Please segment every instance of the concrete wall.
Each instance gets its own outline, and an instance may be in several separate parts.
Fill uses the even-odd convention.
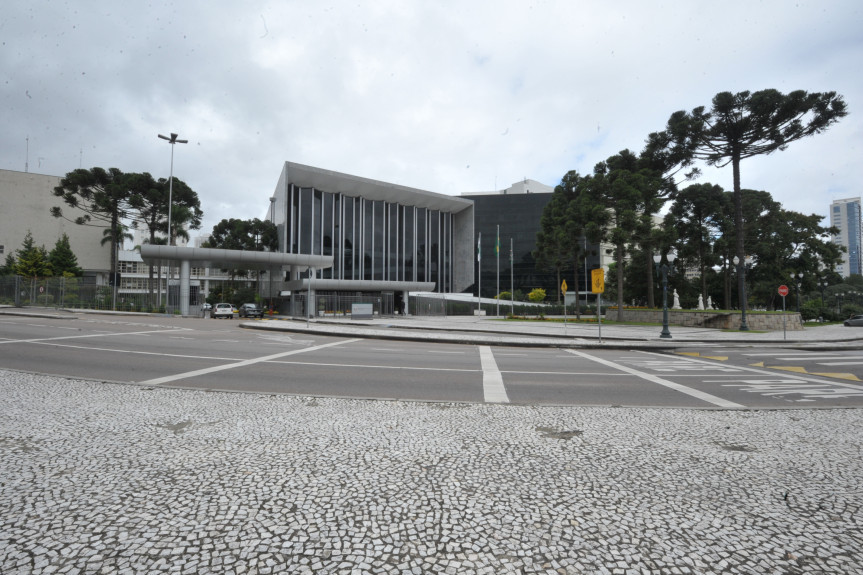
[[[676,325],[684,327],[699,327],[738,330],[741,322],[741,313],[669,310],[669,325]],[[783,314],[779,313],[766,314],[762,313],[747,313],[747,324],[751,330],[762,331],[781,331],[783,327]],[[655,323],[661,324],[663,320],[663,310],[648,310],[624,309],[623,318],[624,322]],[[787,330],[802,330],[803,326],[800,314],[795,312],[786,312],[785,318]],[[610,310],[606,312],[607,317],[616,319],[616,310]]]
[[[460,293],[475,282],[474,263],[476,255],[474,225],[474,206],[471,206],[453,215],[453,292]]]
[[[51,192],[60,183],[61,177],[5,170],[0,171],[0,237],[0,245],[5,246],[0,260],[5,263],[7,255],[20,249],[26,234],[30,231],[36,245],[51,250],[64,232],[68,235],[71,248],[77,257],[79,266],[86,271],[107,272],[110,268],[110,245],[101,245],[103,227],[78,225],[65,219],[52,217],[49,209],[54,206],[62,207],[64,215],[70,219],[83,215],[82,211],[71,208]]]

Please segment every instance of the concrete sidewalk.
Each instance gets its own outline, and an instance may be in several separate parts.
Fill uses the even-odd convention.
[[[515,321],[497,317],[476,317],[466,316],[432,317],[406,316],[408,317],[360,320],[330,318],[307,321],[297,320],[263,320],[243,322],[241,326],[246,328],[352,337],[485,345],[572,347],[671,349],[689,346],[722,345],[783,345],[822,349],[863,349],[863,330],[836,325],[814,325],[803,330],[782,332],[732,332],[713,329],[670,326],[671,339],[660,339],[661,326],[650,325],[620,324],[604,325],[550,321]]]

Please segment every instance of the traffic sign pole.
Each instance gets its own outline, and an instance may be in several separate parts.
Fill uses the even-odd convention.
[[[565,319],[564,323],[565,327],[565,336],[567,332],[567,317],[566,302],[567,284],[564,278],[561,285],[561,291],[563,295],[564,313]]]
[[[787,339],[786,334],[786,299],[785,299],[789,292],[788,286],[784,285],[780,285],[778,289],[778,294],[782,297],[783,305],[783,340]]]

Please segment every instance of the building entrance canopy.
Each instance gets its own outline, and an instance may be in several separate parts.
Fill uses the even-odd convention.
[[[206,248],[195,248],[175,246],[151,245],[146,244],[141,246],[141,258],[149,265],[159,265],[159,261],[175,261],[179,263],[180,273],[180,313],[187,316],[189,312],[190,272],[193,263],[195,267],[218,268],[233,268],[278,271],[288,268],[304,270],[310,267],[320,269],[332,267],[334,257],[328,256],[301,254],[289,254],[274,252],[260,252]]]

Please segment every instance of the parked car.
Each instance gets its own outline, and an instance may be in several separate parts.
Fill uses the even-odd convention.
[[[213,308],[211,313],[211,317],[215,319],[221,317],[231,319],[233,319],[235,310],[233,305],[228,303],[217,303]]]
[[[863,315],[855,315],[850,317],[844,321],[844,326],[848,327],[849,326],[859,326],[863,327]]]
[[[239,317],[252,317],[263,318],[263,309],[254,303],[245,303],[240,306],[239,311]]]

